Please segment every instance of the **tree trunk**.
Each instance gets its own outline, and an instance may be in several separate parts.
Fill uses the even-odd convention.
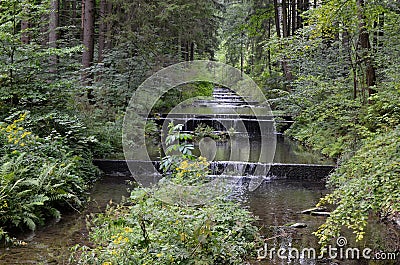
[[[189,61],[189,41],[185,41],[185,61]]]
[[[107,4],[106,0],[101,0],[100,2],[99,17],[100,23],[99,27],[99,31],[98,44],[99,42],[98,51],[98,62],[102,62],[103,60],[103,54],[105,46],[106,25],[105,18],[106,18]]]
[[[62,28],[58,30],[58,39],[62,39],[66,31],[67,30],[62,27],[71,25],[73,24],[68,24],[69,15],[69,11],[70,7],[69,4],[69,0],[61,0],[61,2],[59,8],[59,20],[58,27]]]
[[[302,19],[301,14],[305,11],[307,11],[309,7],[309,3],[308,0],[298,0],[297,7],[297,29],[302,28],[303,26],[303,17]]]
[[[242,31],[241,35],[240,46],[240,64],[241,78],[243,78],[244,66],[244,61],[243,44],[243,39],[244,35]]]
[[[278,3],[277,0],[274,0],[274,5],[275,21],[277,37],[280,38],[281,36],[280,22],[279,13]]]
[[[255,41],[254,39],[251,43],[251,53],[250,58],[251,72],[254,72],[255,60],[255,55],[256,51],[255,46]]]
[[[269,74],[270,76],[272,72],[271,55],[271,50],[269,46],[267,52],[268,68]],[[269,41],[271,37],[271,27],[272,21],[271,23],[272,18],[268,19],[268,24],[267,37]]]
[[[353,99],[357,99],[357,83],[358,85],[357,78],[357,62],[353,63],[352,54],[352,49],[350,43],[350,39],[348,31],[345,30],[342,35],[342,42],[343,50],[346,55],[349,64],[351,68],[351,70],[353,74]],[[344,67],[344,76],[347,77],[348,75],[346,69],[348,67]],[[357,61],[357,60],[358,59],[354,60]]]
[[[288,19],[287,9],[286,0],[282,0],[282,23],[283,33],[283,37],[287,37],[289,36],[288,25],[287,23]]]
[[[52,0],[51,3],[50,9],[49,34],[49,47],[53,48],[57,48],[58,35],[59,15],[59,0]],[[57,71],[58,58],[56,55],[52,55],[49,59],[50,63],[50,67],[49,72],[52,73],[56,73]]]
[[[281,63],[282,65],[282,67],[286,81],[290,82],[293,81],[293,76],[291,70],[291,68],[286,59],[287,58],[284,58]],[[290,85],[285,86],[287,87],[290,92],[291,87]]]
[[[194,60],[194,54],[195,46],[193,40],[190,44],[190,56],[189,60],[192,61]]]
[[[376,78],[375,69],[372,62],[370,58],[371,48],[369,38],[369,34],[366,25],[365,21],[364,6],[364,0],[357,0],[359,21],[359,39],[358,44],[361,51],[361,61],[364,62],[366,69],[365,83],[367,87],[369,96],[377,92],[373,88],[376,82]]]
[[[291,18],[292,22],[292,28],[291,26],[292,31],[292,35],[294,35],[296,30],[297,30],[298,26],[297,27],[298,22],[296,20],[297,16],[296,18],[296,1],[294,0],[292,0],[291,10],[292,20]],[[301,0],[297,0],[299,4],[301,1]]]
[[[21,42],[24,44],[29,44],[30,42],[30,35],[28,31],[29,27],[30,27],[29,23],[28,19],[29,20],[28,16],[25,17],[25,15],[29,14],[29,7],[24,6],[23,9],[24,16],[21,21]],[[1,13],[1,9],[0,11]]]
[[[291,10],[292,5],[291,4],[291,0],[288,0],[287,3],[287,22],[288,32],[288,36],[291,35],[292,27],[291,28],[292,23],[291,18],[292,18],[291,14],[292,8]]]
[[[83,31],[83,40],[84,50],[82,56],[82,64],[83,68],[87,68],[91,66],[93,62],[94,50],[94,30],[95,4],[95,0],[85,0],[84,6]],[[89,77],[87,73],[84,73],[82,76],[84,81]]]
[[[30,37],[28,32],[27,31],[29,28],[29,22],[26,20],[22,20],[21,23],[21,42],[25,44],[29,44],[30,42]]]
[[[179,59],[182,55],[182,46],[181,42],[182,44],[181,36],[181,32],[180,29],[178,33],[177,44],[177,57],[179,62]]]

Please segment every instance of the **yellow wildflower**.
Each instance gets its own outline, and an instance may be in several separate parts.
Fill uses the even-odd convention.
[[[129,233],[133,232],[133,229],[129,227],[126,227],[124,228],[125,232]]]
[[[185,241],[186,238],[186,234],[185,233],[181,233],[180,236],[181,241]]]
[[[127,242],[130,240],[126,241],[126,237],[125,239],[121,234],[119,237],[114,240],[113,241],[114,244],[120,244],[122,240],[123,242],[123,239],[126,243]]]
[[[21,138],[25,138],[27,136],[31,134],[31,132],[24,132],[21,136]]]
[[[188,162],[185,160],[180,163],[180,168],[184,170],[185,169],[189,166]]]

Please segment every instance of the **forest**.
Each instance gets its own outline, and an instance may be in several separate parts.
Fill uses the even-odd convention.
[[[91,188],[101,177],[101,172],[93,163],[93,159],[124,159],[121,137],[125,111],[136,89],[148,78],[162,69],[177,63],[204,60],[220,62],[236,68],[244,75],[251,77],[261,89],[274,114],[290,116],[295,123],[282,133],[287,137],[335,162],[335,169],[325,181],[329,192],[321,196],[317,206],[332,209],[329,215],[314,233],[320,248],[329,244],[348,229],[356,242],[363,242],[368,224],[372,218],[388,225],[398,224],[394,248],[399,252],[400,191],[400,1],[389,0],[162,0],[7,0],[0,2],[0,237],[2,246],[20,245],[13,235],[33,231],[44,226],[51,220],[85,208]],[[167,204],[156,199],[151,189],[134,188],[126,204],[110,208],[89,221],[91,246],[76,245],[69,261],[74,264],[243,264],[256,255],[260,240],[252,213],[216,190],[216,202],[196,207]],[[183,132],[179,125],[170,125],[167,140],[170,152],[163,159],[163,172],[170,175],[174,183],[180,185],[204,182],[210,162],[191,153],[196,136]],[[211,96],[214,85],[202,82],[172,89],[160,99],[151,111],[155,114],[168,112],[179,102],[198,96]],[[146,136],[158,135],[157,124],[147,123]],[[174,193],[173,189],[167,186],[159,192]],[[178,149],[184,154],[177,157],[171,150]],[[199,128],[203,135],[208,128]]]

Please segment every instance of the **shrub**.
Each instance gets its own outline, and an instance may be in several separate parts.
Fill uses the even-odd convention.
[[[248,211],[241,208],[238,204],[231,201],[221,199],[202,207],[186,207],[168,204],[164,203],[156,198],[151,190],[135,189],[132,193],[128,203],[134,206],[119,206],[115,208],[109,208],[106,213],[97,215],[90,224],[90,239],[96,246],[92,248],[85,246],[75,248],[75,254],[72,260],[74,264],[156,264],[164,265],[169,264],[243,264],[244,260],[249,257],[249,252],[255,248],[257,237],[257,229],[251,223],[253,219]]]
[[[29,124],[27,111],[17,115],[12,122],[0,124],[1,163],[0,172],[0,225],[4,236],[6,231],[12,228],[29,229],[34,230],[37,225],[41,225],[49,216],[60,218],[60,210],[75,209],[80,206],[86,197],[86,192],[97,171],[88,159],[78,156],[77,151],[66,145],[63,137],[55,133],[45,137],[40,137],[21,125],[25,123]]]
[[[328,184],[336,190],[321,199],[319,205],[328,204],[337,204],[336,208],[315,234],[318,236],[321,244],[327,244],[330,239],[339,235],[343,226],[353,229],[357,240],[362,240],[369,215],[371,213],[379,214],[382,218],[400,211],[400,130],[400,126],[390,131],[382,133],[365,141],[363,147],[355,153],[355,155],[341,165],[335,173],[331,175]]]
[[[168,147],[162,163],[165,177],[158,187],[146,188],[136,188],[131,194],[125,205],[110,208],[103,214],[96,215],[89,224],[90,238],[93,244],[93,248],[76,245],[71,260],[74,264],[172,264],[243,264],[255,248],[259,238],[258,229],[251,224],[255,219],[251,214],[237,203],[227,199],[226,194],[217,189],[211,189],[213,196],[213,200],[196,201],[193,197],[197,198],[202,189],[195,188],[207,182],[208,162],[202,157],[196,158],[191,152],[193,145],[188,142],[192,136],[181,132],[182,126],[170,124],[170,129],[166,141]],[[182,184],[194,185],[195,189],[189,189],[189,196],[185,190],[188,186],[178,186]],[[171,200],[160,200],[168,197]]]

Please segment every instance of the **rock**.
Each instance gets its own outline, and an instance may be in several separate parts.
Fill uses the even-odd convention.
[[[303,228],[307,227],[307,224],[303,223],[295,223],[291,225],[288,227],[297,228]]]
[[[304,214],[311,214],[313,212],[317,212],[324,211],[328,210],[324,207],[313,207],[315,208],[310,208],[302,211],[299,213]]]
[[[312,210],[311,215],[318,216],[330,216],[330,212],[326,212],[320,211],[322,212],[318,211],[313,211]]]

